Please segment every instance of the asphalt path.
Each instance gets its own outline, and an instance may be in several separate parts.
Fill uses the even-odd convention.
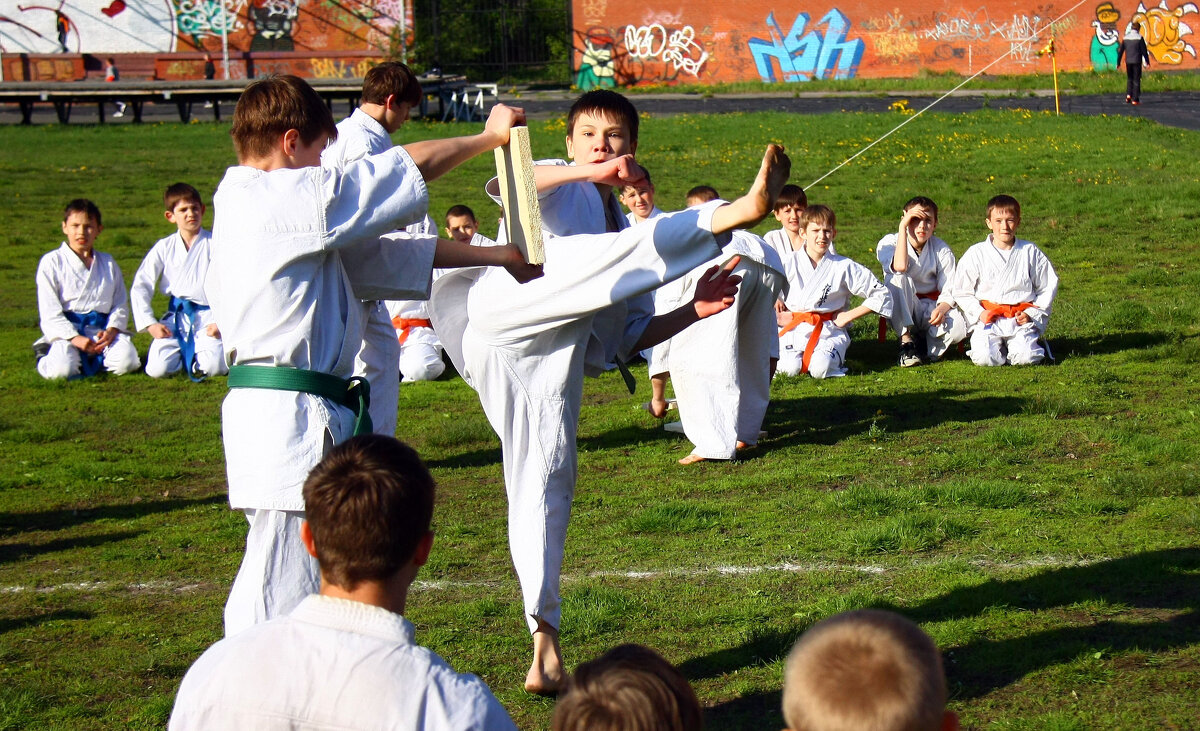
[[[919,111],[939,98],[938,94],[897,92],[884,93],[834,94],[816,94],[809,92],[789,92],[765,94],[721,94],[709,95],[666,93],[629,95],[640,111],[658,115],[721,113],[768,111],[814,114],[845,112],[885,112],[898,100],[907,100],[909,108]],[[1139,106],[1125,104],[1123,94],[1089,95],[1064,94],[1059,98],[1063,114],[1101,115],[1141,117],[1170,126],[1200,131],[1200,92],[1147,93]],[[999,91],[961,91],[941,100],[930,110],[943,113],[963,112],[984,108],[1006,109],[1021,108],[1036,111],[1054,110],[1053,93],[1047,91],[1015,93]],[[516,95],[500,95],[500,101],[524,108],[531,119],[544,119],[562,115],[577,94],[565,90],[550,92],[526,92]],[[143,109],[143,123],[181,123],[175,104],[148,104]],[[96,104],[78,104],[72,112],[69,124],[96,124],[99,118]],[[31,119],[34,125],[58,124],[52,105],[38,104]],[[16,104],[0,105],[0,124],[18,124],[22,121]],[[104,118],[105,124],[133,124],[132,114],[117,118],[112,117],[113,106],[108,105]],[[193,119],[203,122],[213,120],[212,112],[197,104],[193,108]],[[334,107],[335,117],[340,119],[352,110],[339,104]],[[222,118],[228,121],[232,114],[232,106],[222,105]]]

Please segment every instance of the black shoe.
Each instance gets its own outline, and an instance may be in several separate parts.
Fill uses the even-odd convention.
[[[913,341],[901,343],[899,352],[898,363],[901,367],[910,367],[920,365],[922,360],[918,353],[916,345]]]
[[[45,342],[40,342],[33,344],[32,348],[36,361],[40,361],[44,357],[50,352],[50,344]]]

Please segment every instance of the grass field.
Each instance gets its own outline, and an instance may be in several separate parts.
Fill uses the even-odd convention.
[[[922,192],[942,205],[940,234],[959,254],[984,236],[984,203],[992,193],[1011,192],[1025,205],[1020,235],[1038,243],[1055,263],[1062,282],[1049,333],[1057,365],[982,370],[959,357],[928,368],[894,368],[895,342],[874,343],[874,319],[857,324],[847,379],[777,379],[763,443],[740,462],[677,466],[690,447],[635,408],[649,393],[643,365],[633,398],[614,374],[587,383],[580,433],[580,476],[564,571],[564,648],[572,666],[622,641],[643,641],[679,665],[698,690],[710,729],[777,729],[782,656],[806,626],[839,610],[869,606],[893,608],[920,623],[944,650],[954,709],[970,729],[1195,728],[1200,717],[1200,418],[1200,267],[1200,135],[1128,118],[1085,118],[987,110],[958,116],[926,114],[808,192],[839,213],[838,251],[873,267],[873,244],[895,226],[903,200]],[[106,217],[97,248],[114,254],[129,280],[150,244],[170,231],[160,211],[165,184],[187,179],[209,195],[232,158],[227,125],[0,127],[0,245],[0,728],[151,728],[163,726],[183,671],[220,633],[221,609],[241,555],[245,521],[225,505],[218,415],[225,383],[129,376],[50,384],[37,377],[28,345],[38,336],[33,277],[38,258],[60,242],[60,211],[72,196],[93,197]],[[529,647],[508,555],[498,446],[469,387],[457,378],[402,387],[399,434],[423,453],[439,482],[434,554],[408,604],[420,641],[489,683],[522,728],[547,728],[553,702],[520,691]],[[689,186],[709,182],[730,197],[749,179],[766,141],[783,141],[794,159],[794,181],[804,186],[898,123],[900,115],[745,115],[644,118],[639,158],[654,172],[662,207],[676,206]],[[434,216],[456,202],[470,203],[494,234],[494,210],[479,190],[492,162],[485,156],[432,185]],[[535,156],[560,155],[564,123],[558,119],[533,126]],[[470,125],[413,124],[402,139],[471,132]]]

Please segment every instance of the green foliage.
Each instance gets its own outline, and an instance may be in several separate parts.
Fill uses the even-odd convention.
[[[778,727],[782,659],[803,629],[834,612],[867,606],[893,608],[921,623],[944,651],[954,708],[970,728],[1187,728],[1195,726],[1200,509],[1200,412],[1196,213],[1200,204],[1200,135],[1140,121],[987,110],[973,114],[927,114],[809,189],[810,198],[838,211],[838,250],[874,269],[874,242],[895,227],[901,204],[916,193],[932,196],[941,206],[939,233],[958,254],[983,237],[983,203],[995,192],[1010,192],[1024,204],[1020,234],[1045,249],[1063,281],[1048,332],[1057,365],[980,370],[957,354],[931,367],[896,369],[894,339],[880,345],[868,320],[855,327],[848,378],[777,378],[764,439],[737,462],[677,466],[691,446],[634,406],[647,398],[646,368],[634,367],[642,392],[630,398],[615,374],[587,381],[580,430],[580,475],[564,565],[564,646],[569,667],[627,640],[647,643],[681,666],[703,701],[709,729]],[[0,271],[0,592],[0,728],[162,728],[183,671],[221,632],[221,609],[241,557],[246,521],[226,504],[219,420],[224,381],[151,380],[142,375],[48,384],[35,375],[29,344],[38,336],[33,276],[39,256],[59,244],[62,206],[80,194],[97,200],[107,223],[97,247],[114,254],[129,280],[151,243],[171,232],[160,211],[162,187],[178,179],[197,184],[207,200],[233,157],[226,124],[0,128],[0,194],[6,202]],[[529,643],[508,551],[507,512],[497,444],[469,387],[454,377],[401,387],[400,435],[419,449],[439,481],[435,548],[408,601],[418,640],[489,683],[522,728],[547,728],[553,704],[520,691]],[[644,117],[638,154],[654,172],[661,207],[678,207],[687,188],[707,182],[732,197],[749,181],[767,140],[783,141],[794,159],[793,180],[806,186],[896,125],[896,114]],[[430,211],[437,221],[453,203],[473,206],[487,235],[495,234],[496,210],[480,189],[494,167],[486,154],[432,183]],[[532,123],[535,157],[562,156],[563,119]],[[478,132],[478,124],[413,123],[397,139],[412,140]]]

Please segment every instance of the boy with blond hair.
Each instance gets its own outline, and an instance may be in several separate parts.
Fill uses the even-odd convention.
[[[230,367],[229,394],[223,403],[222,424],[231,508],[244,511],[250,525],[244,560],[231,590],[224,617],[227,636],[289,610],[319,584],[315,563],[296,548],[305,507],[300,488],[312,466],[335,444],[370,429],[367,391],[351,377],[364,329],[362,300],[426,297],[434,266],[502,265],[522,280],[538,275],[515,247],[470,247],[448,240],[391,232],[426,215],[427,183],[471,157],[507,142],[510,127],[523,119],[522,111],[496,105],[482,132],[474,136],[423,141],[364,158],[340,170],[320,167],[321,153],[337,132],[327,105],[307,83],[296,76],[274,76],[248,84],[238,102],[231,131],[239,165],[229,169],[214,195],[215,214],[209,284],[213,311],[222,328]]]
[[[102,228],[101,212],[91,200],[80,198],[69,202],[64,211],[62,230],[66,239],[59,248],[42,256],[37,269],[36,284],[40,325],[43,335],[33,346],[38,357],[37,370],[42,377],[53,380],[95,375],[104,369],[115,375],[123,375],[138,370],[141,361],[128,333],[128,299],[121,270],[111,255],[94,250],[94,243]]]
[[[958,264],[951,294],[965,315],[970,331],[970,349],[967,354],[976,365],[990,366],[1040,363],[1047,355],[1046,348],[1039,342],[1046,329],[1058,287],[1058,276],[1046,255],[1031,242],[1017,238],[1015,234],[1021,219],[1020,204],[1014,197],[1002,194],[989,199],[985,223],[991,232],[985,240],[972,246]]]
[[[781,147],[769,146],[750,192],[731,204],[714,203],[697,209],[665,214],[629,228],[613,190],[643,177],[633,157],[637,142],[637,111],[626,98],[609,90],[593,90],[578,99],[568,116],[566,149],[574,164],[558,161],[535,166],[534,175],[541,202],[546,254],[546,278],[517,289],[490,273],[462,272],[439,278],[430,304],[434,325],[460,373],[477,392],[488,420],[501,440],[504,477],[509,503],[509,545],[522,590],[526,622],[533,637],[534,655],[524,686],[531,692],[556,693],[566,681],[558,639],[561,616],[560,575],[577,470],[577,434],[584,375],[599,375],[628,357],[731,305],[738,281],[725,271],[700,287],[692,300],[671,313],[655,317],[648,293],[717,255],[730,230],[758,222],[768,211],[791,166]],[[489,193],[499,193],[493,181],[488,184]]]
[[[865,266],[832,252],[832,244],[836,234],[836,217],[832,209],[821,204],[806,207],[803,217],[804,246],[783,259],[790,289],[777,308],[780,344],[778,372],[787,375],[806,373],[817,379],[846,375],[845,355],[850,343],[849,327],[852,322],[872,311],[886,317],[891,315],[892,305],[887,290]],[[848,308],[851,296],[863,297],[863,304]]]
[[[934,200],[918,195],[905,204],[897,232],[884,236],[877,245],[876,255],[882,267],[885,284],[892,299],[892,316],[889,321],[900,342],[898,361],[901,368],[939,360],[951,347],[966,337],[966,326],[961,312],[955,308],[950,288],[956,269],[956,260],[949,246],[934,234],[938,221],[938,209]],[[915,336],[920,336],[921,348]],[[880,337],[885,335],[881,325]]]
[[[183,370],[194,382],[208,375],[224,375],[227,371],[219,329],[213,319],[205,289],[205,282],[209,266],[211,234],[201,226],[205,209],[198,191],[188,183],[177,183],[168,187],[164,194],[165,218],[178,227],[175,233],[156,242],[139,266],[131,286],[131,300],[136,330],[148,332],[153,338],[147,356],[145,370],[147,375],[157,379]],[[167,310],[161,319],[155,318],[151,302],[157,286],[170,298]]]
[[[956,713],[946,710],[947,691],[941,656],[932,640],[916,625],[900,615],[884,610],[867,609],[844,612],[823,620],[805,632],[795,644],[786,661],[782,703],[784,718],[790,731],[953,731],[959,727]]]

